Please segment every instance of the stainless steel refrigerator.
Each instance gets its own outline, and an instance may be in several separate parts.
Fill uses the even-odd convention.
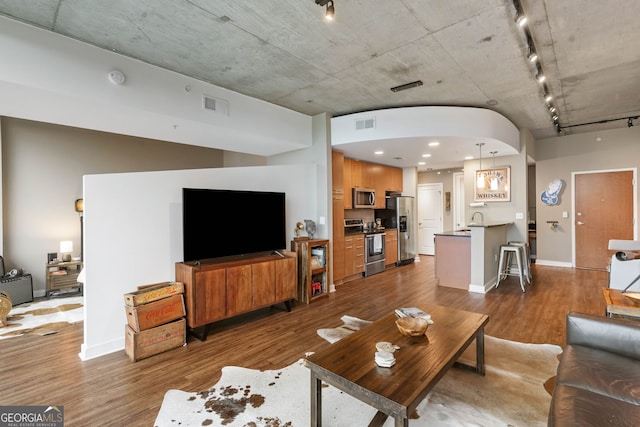
[[[415,245],[416,234],[414,229],[415,217],[415,199],[411,196],[399,196],[395,198],[396,212],[398,232],[398,265],[407,264],[414,261],[416,254],[416,243]]]

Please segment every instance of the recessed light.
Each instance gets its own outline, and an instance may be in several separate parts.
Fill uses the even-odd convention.
[[[382,151],[375,151],[374,154],[377,155],[381,155],[385,153]]]
[[[433,141],[435,142],[430,142],[428,145],[431,147],[438,146],[441,144],[437,141]]]
[[[431,157],[431,154],[423,154],[422,157],[425,158]]]
[[[421,165],[426,165],[426,162],[422,161],[417,163],[419,164],[417,165],[423,166]]]
[[[466,160],[472,160],[473,158],[473,156],[467,156],[463,159]]]

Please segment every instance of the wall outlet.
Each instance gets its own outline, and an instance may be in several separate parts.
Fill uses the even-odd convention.
[[[516,212],[515,217],[516,220],[520,220],[524,219],[524,213],[520,212]]]
[[[564,218],[568,218],[568,213],[567,211],[563,211],[562,213],[562,217]]]

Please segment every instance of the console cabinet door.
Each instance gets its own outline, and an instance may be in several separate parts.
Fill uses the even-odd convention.
[[[195,273],[195,285],[192,294],[194,298],[194,304],[190,305],[195,308],[195,321],[193,327],[204,325],[222,319],[226,317],[226,302],[225,269],[218,269],[209,271],[200,271]]]
[[[296,272],[297,262],[295,258],[286,258],[279,261],[275,262],[276,274],[275,273],[276,283],[276,301],[283,301],[293,299],[298,299],[297,276],[297,270]]]
[[[252,310],[252,265],[244,265],[242,266],[230,267],[226,268],[227,316],[231,316]]]
[[[258,308],[271,305],[276,302],[276,265],[279,261],[271,261],[252,264],[252,287],[253,301],[252,308]]]

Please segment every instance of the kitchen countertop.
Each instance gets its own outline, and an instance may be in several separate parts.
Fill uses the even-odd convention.
[[[447,231],[439,233],[435,233],[435,235],[445,236],[470,237],[471,233],[470,227],[481,228],[488,228],[513,224],[513,222],[495,221],[497,222],[475,223],[471,223],[466,226],[467,228],[451,231]]]
[[[384,233],[387,231],[392,231],[397,230],[394,228],[383,228],[379,229],[371,229],[373,230],[365,229],[364,231],[346,232],[343,234],[346,236],[359,235],[363,234],[364,235],[375,234],[380,233]]]
[[[494,222],[478,223],[473,223],[467,224],[466,228],[467,227],[478,227],[487,228],[506,225],[511,225],[514,223],[511,221],[498,221]]]
[[[460,230],[456,230],[458,231],[447,231],[440,233],[435,233],[434,235],[438,236],[442,236],[463,237],[470,237],[471,235],[470,231]]]

